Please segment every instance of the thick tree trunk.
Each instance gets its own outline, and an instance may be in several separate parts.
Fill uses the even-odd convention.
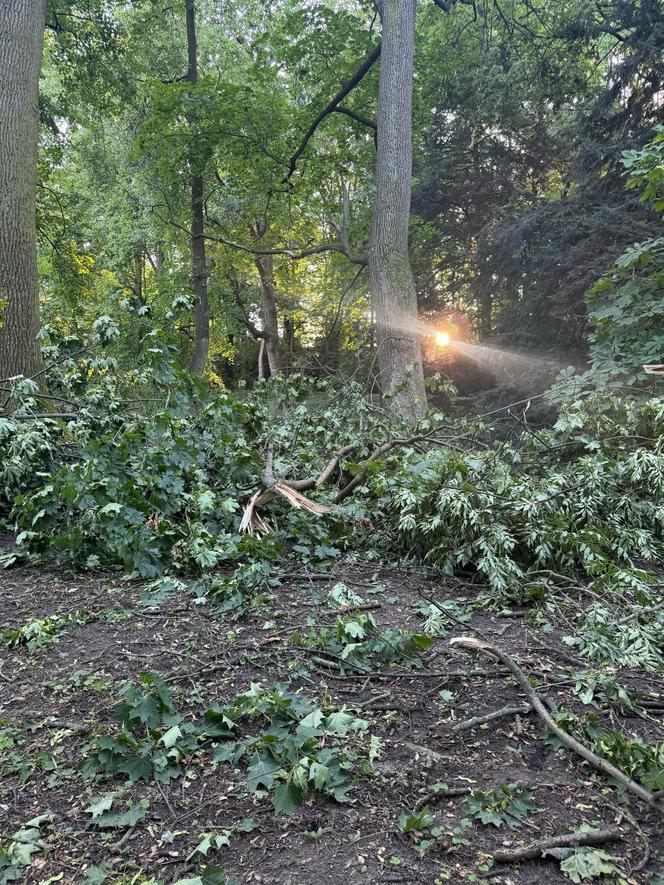
[[[190,367],[192,372],[202,374],[207,364],[209,349],[209,306],[208,301],[206,255],[204,233],[204,184],[202,172],[201,152],[196,145],[196,133],[192,131],[193,143],[190,159],[191,177],[191,193],[192,231],[191,242],[192,288],[197,300],[195,319],[195,336],[194,353]],[[196,29],[194,0],[185,0],[188,56],[188,71],[187,78],[192,85],[196,85],[198,78]],[[189,122],[193,130],[193,121]]]
[[[37,338],[40,322],[36,237],[36,193],[38,126],[38,94],[44,34],[46,0],[0,0],[0,380],[19,375],[32,376],[42,367],[41,349]]]
[[[381,0],[379,7],[382,24],[382,47],[380,67],[378,107],[378,141],[376,165],[376,188],[369,253],[369,267],[373,302],[376,318],[379,380],[383,393],[392,395],[393,410],[415,423],[427,409],[418,326],[417,301],[408,248],[408,227],[410,211],[412,166],[412,98],[416,0]]]

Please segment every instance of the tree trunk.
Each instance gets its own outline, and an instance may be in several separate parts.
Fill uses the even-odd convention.
[[[46,0],[1,0],[0,5],[0,380],[19,375],[33,376],[42,368],[41,350],[37,337],[40,327],[40,318],[36,236],[36,188],[38,132],[38,94],[44,34]]]
[[[419,337],[416,291],[408,251],[408,230],[411,196],[412,158],[412,98],[416,0],[383,0],[379,5],[382,24],[382,47],[380,67],[378,107],[378,141],[376,165],[376,189],[369,252],[369,266],[373,304],[376,316],[377,358],[381,390],[392,397],[393,410],[415,423],[427,409]]]
[[[257,364],[258,380],[265,380],[264,358],[265,350],[265,339],[261,337],[260,341],[258,355],[257,360]]]
[[[492,323],[493,303],[493,296],[488,283],[482,286],[482,278],[480,275],[480,280],[481,290],[478,301],[478,326],[479,338],[481,341],[486,340],[491,337],[493,325]]]
[[[145,305],[143,284],[144,272],[144,259],[142,251],[137,251],[134,256],[134,283],[133,290],[139,305]]]
[[[256,256],[255,261],[259,273],[260,281],[263,329],[269,369],[271,378],[282,371],[282,364],[278,326],[278,317],[273,272],[273,256]]]
[[[195,336],[194,353],[190,367],[192,372],[202,374],[207,364],[209,349],[209,306],[208,302],[206,256],[204,233],[204,192],[202,151],[196,142],[200,136],[194,130],[194,121],[190,119],[189,124],[192,131],[192,148],[190,154],[192,231],[191,242],[192,288],[197,300],[195,319]],[[188,70],[187,79],[193,85],[197,84],[198,78],[196,29],[194,0],[185,0],[188,56]]]
[[[270,375],[271,377],[281,373],[283,367],[281,354],[278,323],[278,315],[273,270],[273,257],[269,255],[255,255],[255,264],[259,274],[262,310],[261,309],[263,331]],[[267,231],[267,224],[263,221],[257,221],[255,225],[251,230],[256,240],[260,241],[265,235]]]

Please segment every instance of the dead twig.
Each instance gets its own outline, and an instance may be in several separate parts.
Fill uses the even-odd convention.
[[[561,847],[574,847],[582,845],[596,845],[623,839],[623,834],[621,830],[615,827],[604,829],[580,830],[546,838],[521,847],[500,849],[493,853],[494,860],[501,863],[512,863],[541,857],[548,850]]]
[[[582,743],[559,727],[547,710],[543,702],[529,681],[526,675],[511,657],[500,649],[483,640],[472,637],[459,637],[451,639],[449,644],[487,653],[496,658],[510,670],[533,709],[564,745],[575,752],[592,765],[624,785],[628,790],[650,805],[662,811],[661,797],[634,781],[607,760],[598,756]]]
[[[497,719],[518,714],[523,714],[529,712],[531,708],[528,704],[519,706],[506,706],[502,708],[480,716],[476,716],[456,724],[451,730],[454,733],[465,731]]]
[[[414,806],[414,810],[419,810],[426,805],[438,801],[468,795],[472,792],[471,787],[466,786],[454,787],[442,789],[435,792],[427,794],[419,799]]]

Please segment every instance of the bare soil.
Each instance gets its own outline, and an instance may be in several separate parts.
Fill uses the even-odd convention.
[[[85,882],[87,869],[105,863],[110,871],[106,882],[140,882],[137,872],[167,884],[198,873],[202,864],[185,860],[204,832],[218,831],[249,815],[261,825],[207,858],[237,880],[278,885],[469,882],[513,883],[568,882],[554,857],[510,865],[492,862],[495,850],[578,829],[582,825],[620,827],[623,839],[600,847],[616,857],[628,883],[655,882],[664,869],[664,832],[661,815],[629,796],[575,756],[546,742],[542,722],[532,713],[512,715],[456,734],[451,728],[465,719],[524,702],[512,677],[491,660],[448,645],[449,637],[474,631],[512,655],[554,705],[585,711],[573,691],[574,654],[556,632],[538,632],[529,611],[474,609],[470,624],[455,626],[422,656],[424,665],[416,670],[405,664],[379,666],[369,675],[343,672],[332,657],[328,666],[293,644],[290,634],[301,624],[332,624],[340,613],[327,605],[327,592],[339,580],[361,594],[380,627],[421,628],[420,591],[441,601],[453,598],[473,606],[477,590],[452,579],[434,580],[412,572],[346,561],[326,579],[293,572],[259,609],[238,620],[180,594],[146,607],[141,585],[109,574],[74,574],[60,568],[17,568],[0,573],[0,635],[33,619],[83,610],[85,623],[69,623],[54,644],[34,651],[0,644],[0,726],[15,735],[16,747],[0,751],[0,838],[6,840],[33,816],[50,814],[39,848],[21,882]],[[359,712],[382,740],[383,752],[373,775],[358,775],[348,804],[337,804],[316,794],[290,817],[275,816],[269,799],[256,800],[232,766],[194,757],[182,776],[166,784],[85,781],[78,769],[90,731],[109,722],[120,685],[145,671],[165,676],[180,709],[199,712],[215,701],[223,704],[255,682],[285,684],[313,699]],[[420,837],[400,832],[399,815],[425,803],[433,785],[442,781],[452,790],[519,783],[532,791],[535,808],[520,828],[512,830],[479,823],[461,831],[458,823],[469,816],[465,796],[431,795],[428,805],[445,834],[421,857],[415,849]],[[133,829],[100,833],[84,810],[93,795],[124,789],[126,798],[149,800],[149,812]],[[660,709],[651,707],[645,720],[616,705],[596,712],[608,728],[652,742],[664,738]],[[662,683],[654,673],[624,672],[620,677],[632,690],[661,697]],[[456,844],[455,831],[462,832],[470,844]],[[637,869],[647,850],[649,857],[643,869]]]

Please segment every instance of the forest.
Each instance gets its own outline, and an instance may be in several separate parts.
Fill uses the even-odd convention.
[[[354,885],[358,883],[603,883],[664,885],[664,5],[651,0],[0,0],[0,883],[115,885]]]

